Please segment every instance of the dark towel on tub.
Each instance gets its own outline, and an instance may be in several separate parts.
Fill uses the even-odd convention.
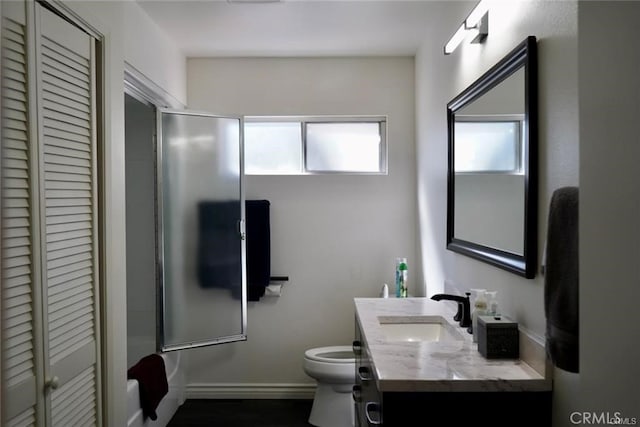
[[[547,353],[555,366],[566,371],[575,373],[579,372],[579,303],[578,216],[578,187],[564,187],[554,191],[549,208],[548,226],[546,252],[545,283],[546,345]]]
[[[156,409],[161,400],[168,392],[168,385],[164,361],[160,355],[156,354],[152,354],[144,357],[127,371],[127,378],[137,380],[139,384],[139,392],[141,405],[144,419],[149,418],[153,421],[157,419]]]
[[[245,204],[246,208],[246,231],[247,297],[247,301],[258,301],[265,293],[266,288],[269,284],[270,278],[270,266],[271,262],[270,255],[270,202],[267,200],[246,200]]]

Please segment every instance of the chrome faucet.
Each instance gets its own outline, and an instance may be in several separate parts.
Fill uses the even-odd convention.
[[[458,310],[456,314],[453,319],[459,322],[460,327],[468,328],[472,325],[470,311],[470,292],[466,292],[464,298],[463,296],[448,294],[435,294],[430,298],[436,301],[448,300],[457,302],[458,306]]]

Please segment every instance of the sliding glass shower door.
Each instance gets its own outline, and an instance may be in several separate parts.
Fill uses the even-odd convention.
[[[206,114],[182,111],[158,110],[157,174],[158,240],[159,287],[158,292],[158,342],[163,352],[242,340],[246,340],[246,288],[244,226],[244,202],[242,182],[242,124],[240,118],[214,116]]]

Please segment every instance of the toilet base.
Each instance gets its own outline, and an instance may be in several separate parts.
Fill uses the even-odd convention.
[[[317,427],[354,427],[354,405],[351,392],[351,387],[345,388],[343,383],[335,386],[325,383],[318,383],[316,390],[312,408],[308,421],[311,424]]]

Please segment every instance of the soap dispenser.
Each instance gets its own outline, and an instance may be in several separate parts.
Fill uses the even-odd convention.
[[[389,291],[388,284],[386,283],[384,283],[382,288],[380,292],[380,297],[383,298],[388,298],[389,296]]]
[[[487,312],[486,314],[490,316],[497,316],[499,315],[497,298],[497,291],[488,291],[486,292],[487,298]]]
[[[478,338],[477,330],[478,316],[485,315],[487,311],[486,289],[471,289],[476,295],[474,303],[474,308],[472,314],[472,322],[471,331],[473,335],[473,343],[477,342]]]

